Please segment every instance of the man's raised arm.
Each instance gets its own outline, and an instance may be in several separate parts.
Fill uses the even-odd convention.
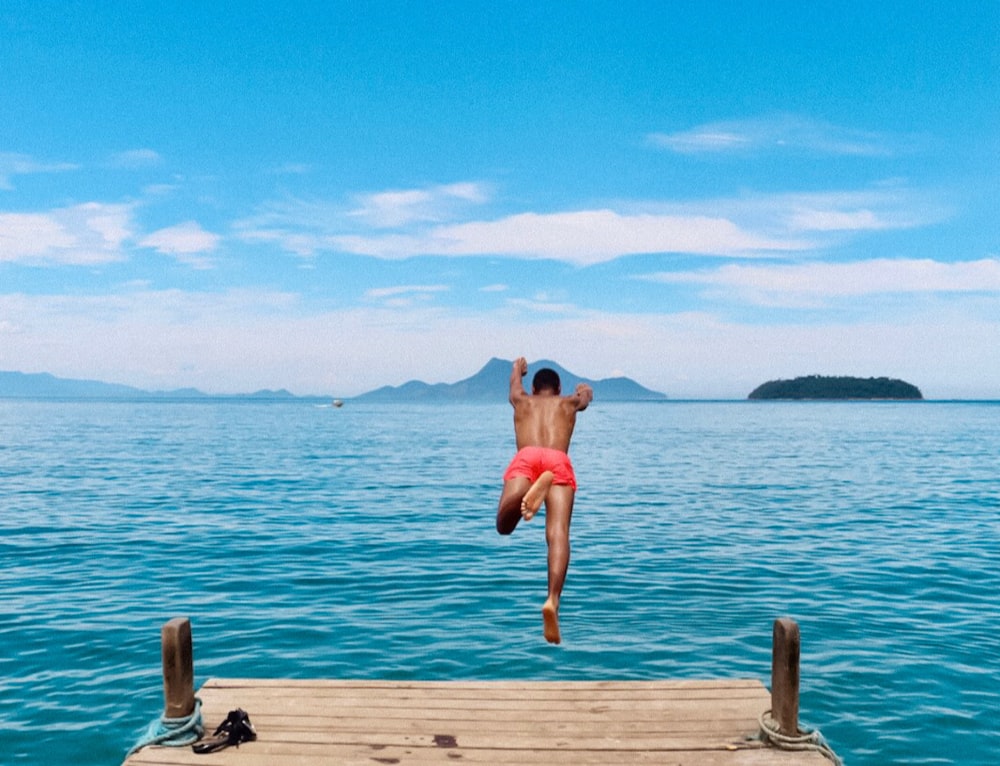
[[[576,388],[575,392],[571,398],[575,398],[578,412],[586,409],[593,399],[593,390],[587,383],[579,383]]]
[[[524,397],[527,393],[524,388],[522,379],[527,373],[528,369],[527,360],[523,357],[519,357],[513,363],[510,379],[509,392],[509,401],[513,405],[517,399]]]

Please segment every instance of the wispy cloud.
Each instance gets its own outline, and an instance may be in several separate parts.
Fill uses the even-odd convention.
[[[349,209],[344,204],[322,200],[287,197],[283,199],[273,200],[259,206],[253,214],[235,221],[232,227],[236,237],[247,242],[277,246],[288,252],[304,257],[314,256],[317,252],[331,249],[328,243],[330,237],[349,228],[347,215]]]
[[[132,236],[132,208],[128,206],[92,202],[42,213],[0,213],[0,261],[71,265],[91,265],[125,259],[122,244]]]
[[[482,204],[490,198],[488,192],[480,183],[462,182],[446,185],[440,185],[424,188],[386,191],[358,196],[356,200],[358,206],[350,211],[349,215],[375,228],[394,228],[413,223],[440,222],[454,218],[457,212],[470,206]]]
[[[364,298],[372,302],[376,302],[386,307],[397,308],[404,308],[430,301],[435,294],[446,292],[451,288],[445,285],[401,285],[381,288],[373,288],[365,291]]]
[[[557,300],[552,296],[542,293],[530,297],[522,298],[510,298],[507,302],[508,306],[516,308],[534,316],[574,316],[589,315],[590,313],[573,304]]]
[[[368,298],[380,299],[407,294],[424,294],[444,292],[450,289],[445,285],[402,285],[382,288],[375,288],[365,291],[364,295]]]
[[[951,214],[945,203],[901,186],[886,185],[872,189],[780,195],[774,198],[775,208],[789,231],[810,232],[864,231],[913,228],[941,222]]]
[[[762,118],[708,123],[685,130],[671,133],[656,132],[648,134],[647,140],[654,146],[683,154],[712,154],[744,152],[797,150],[822,154],[864,156],[886,156],[895,153],[892,138],[882,134],[845,127],[794,115],[782,114]]]
[[[891,221],[887,220],[874,211],[867,209],[857,210],[805,210],[794,212],[790,217],[788,222],[793,229],[809,231],[858,231],[897,228]]]
[[[873,231],[910,229],[942,222],[952,214],[951,208],[941,196],[915,190],[897,182],[885,182],[868,188],[809,192],[792,192],[776,194],[746,194],[736,197],[696,200],[680,203],[656,203],[647,205],[647,210],[691,216],[713,211],[715,215],[734,221],[747,230],[764,233],[773,237],[796,240],[807,236],[811,243],[810,249],[819,250],[827,245],[834,234],[840,239],[851,234]]]
[[[520,258],[551,258],[582,266],[609,261],[628,254],[678,252],[712,255],[729,255],[752,252],[798,250],[809,246],[806,241],[763,236],[746,230],[729,220],[710,216],[630,215],[603,209],[544,214],[523,213],[491,221],[475,221],[429,228],[422,232],[406,235],[350,235],[331,238],[331,243],[343,251],[385,258],[404,258],[420,254],[452,256],[502,255]]]
[[[525,211],[497,218],[459,218],[473,212],[469,207],[487,201],[479,184],[459,184],[364,195],[364,207],[350,207],[331,201],[287,199],[266,204],[253,217],[237,222],[233,229],[246,241],[277,245],[287,251],[308,257],[329,251],[401,260],[418,255],[461,256],[504,256],[522,259],[552,259],[586,267],[632,254],[677,253],[725,257],[750,257],[782,253],[818,251],[829,244],[832,235],[846,236],[854,232],[910,228],[940,221],[949,214],[942,205],[893,182],[861,190],[756,195],[682,202],[623,202],[614,207],[546,212]],[[468,201],[468,205],[455,205],[456,200]]]
[[[814,263],[795,265],[751,265],[729,264],[716,269],[650,275],[644,278],[664,283],[701,285],[711,288],[725,288],[729,297],[737,296],[755,305],[806,307],[824,305],[834,299],[853,298],[883,294],[924,293],[1000,293],[1000,259],[988,258],[980,260],[946,263],[925,259],[878,259],[846,263]]]
[[[162,158],[160,154],[154,150],[146,148],[140,148],[116,153],[111,156],[109,161],[112,167],[128,169],[137,169],[141,168],[154,167],[162,163]]]
[[[27,175],[31,174],[63,172],[75,170],[79,167],[73,163],[55,162],[44,162],[33,158],[25,154],[0,152],[0,190],[13,190],[13,177],[17,175]]]

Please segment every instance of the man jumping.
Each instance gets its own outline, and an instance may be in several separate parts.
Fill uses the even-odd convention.
[[[568,451],[578,412],[585,410],[594,397],[590,385],[580,383],[572,396],[562,396],[560,378],[554,370],[543,368],[534,375],[531,396],[524,389],[522,379],[527,373],[528,367],[525,357],[519,357],[512,365],[509,399],[514,409],[514,424],[517,453],[504,474],[504,485],[498,508],[496,524],[499,534],[510,535],[521,519],[529,521],[545,503],[546,539],[548,547],[548,597],[542,608],[544,635],[548,642],[557,644],[561,641],[558,617],[559,602],[568,567],[570,551],[569,530],[576,487],[575,476]]]

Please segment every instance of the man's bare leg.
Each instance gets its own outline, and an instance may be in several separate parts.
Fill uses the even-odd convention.
[[[558,616],[560,598],[568,568],[570,553],[569,530],[575,492],[573,488],[567,485],[551,485],[546,500],[546,538],[548,546],[548,597],[542,608],[544,636],[549,643],[559,644],[561,640]]]
[[[530,480],[526,477],[516,477],[505,481],[498,507],[496,522],[497,532],[503,535],[508,535],[513,532],[522,517],[522,505],[523,499],[531,484]]]
[[[521,514],[525,521],[530,521],[540,508],[544,501],[554,478],[552,471],[544,471],[525,493],[521,503]]]

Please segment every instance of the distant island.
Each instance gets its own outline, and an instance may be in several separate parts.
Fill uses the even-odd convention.
[[[513,360],[492,358],[475,375],[452,384],[439,383],[429,384],[419,381],[411,381],[396,387],[386,386],[353,398],[352,401],[371,402],[505,402],[508,396],[508,386]],[[596,401],[660,401],[668,399],[665,394],[651,390],[626,377],[618,377],[594,380],[578,376],[550,360],[540,360],[530,363],[525,385],[529,390],[531,378],[538,369],[545,367],[555,370],[560,376],[563,392],[570,394],[581,381],[593,387]]]
[[[901,380],[883,377],[875,378],[863,378],[843,376],[826,376],[812,375],[786,380],[769,381],[755,388],[747,398],[751,400],[814,400],[920,400],[924,398],[918,387]]]
[[[309,401],[331,402],[331,396],[297,396],[284,389],[259,391],[247,394],[207,394],[192,387],[161,391],[149,391],[126,385],[98,381],[59,378],[48,373],[0,372],[0,398],[156,400],[243,399],[269,401]],[[493,358],[475,375],[452,384],[411,381],[400,386],[385,386],[348,399],[353,402],[473,402],[506,401],[512,361]],[[542,367],[554,368],[560,375],[564,392],[571,392],[580,381],[591,385],[598,401],[655,401],[667,399],[666,395],[646,388],[625,376],[594,381],[571,373],[552,361],[542,360],[530,364],[526,386],[530,388],[530,380],[536,370]],[[346,396],[335,400],[342,403]]]

